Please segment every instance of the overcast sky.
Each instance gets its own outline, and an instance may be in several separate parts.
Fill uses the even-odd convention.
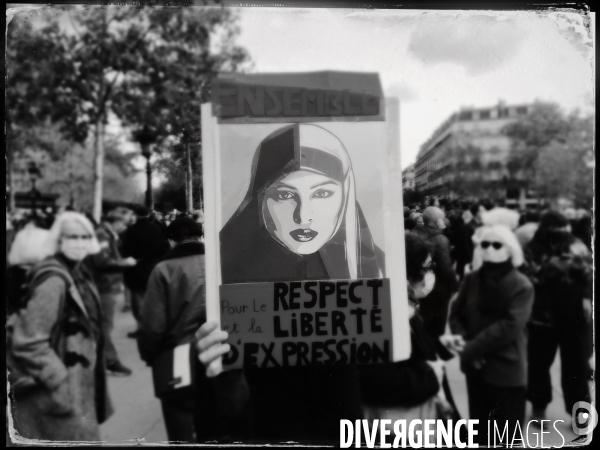
[[[588,36],[582,16],[572,13],[447,11],[314,9],[276,8],[240,8],[240,35],[238,42],[248,50],[254,63],[254,72],[341,70],[379,72],[386,96],[398,96],[401,101],[401,146],[403,168],[414,161],[420,146],[445,119],[462,106],[482,107],[495,105],[501,99],[511,104],[532,102],[536,99],[559,102],[567,110],[575,108],[590,109],[593,89],[592,65],[593,61],[592,36]]]
[[[237,42],[247,49],[254,63],[253,72],[275,72],[337,70],[379,72],[385,95],[398,97],[401,101],[401,150],[403,168],[415,161],[419,148],[442,122],[462,106],[487,107],[503,100],[509,104],[528,103],[537,99],[557,102],[567,110],[577,108],[591,112],[593,97],[593,37],[584,26],[584,17],[572,12],[522,12],[387,10],[371,10],[239,7],[241,33]],[[122,148],[137,151],[135,145],[124,141]],[[34,15],[30,19],[44,21],[43,16]],[[139,179],[141,189],[145,181],[141,173]],[[31,9],[44,10],[40,4]],[[155,177],[155,185],[161,182],[160,177]],[[596,30],[592,23],[590,33]]]

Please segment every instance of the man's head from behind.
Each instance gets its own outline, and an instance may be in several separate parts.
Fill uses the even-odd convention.
[[[202,235],[202,229],[200,224],[190,218],[184,217],[179,217],[169,224],[167,228],[167,235],[168,239],[176,244],[186,241],[198,241]]]
[[[441,209],[434,206],[430,206],[424,210],[423,215],[423,219],[424,225],[434,228],[443,229],[445,228],[444,220],[444,213]]]
[[[150,216],[152,212],[153,211],[149,208],[144,206],[137,206],[136,210],[135,211],[138,218],[145,218]]]

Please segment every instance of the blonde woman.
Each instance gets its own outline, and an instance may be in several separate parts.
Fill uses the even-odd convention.
[[[527,378],[527,331],[526,326],[531,314],[534,297],[533,286],[527,277],[515,269],[523,263],[523,253],[517,239],[510,229],[504,225],[484,226],[475,241],[483,262],[479,269],[467,275],[451,308],[449,320],[452,332],[464,338],[465,344],[460,350],[461,369],[466,375],[469,400],[470,419],[479,419],[478,436],[481,444],[487,444],[487,421],[495,420],[500,430],[508,423],[508,436],[512,436],[518,421],[522,428],[525,414]]]
[[[98,253],[100,249],[92,225],[85,216],[74,212],[65,212],[57,217],[40,251],[50,256],[33,268],[26,300],[9,320],[7,327],[9,340],[7,355],[12,392],[14,396],[13,409],[14,425],[18,433],[24,438],[64,441],[96,441],[100,439],[99,426],[112,412],[107,393],[102,348],[101,308],[97,291],[90,275],[81,263],[87,255]]]

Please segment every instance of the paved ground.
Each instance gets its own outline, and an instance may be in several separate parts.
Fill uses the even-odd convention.
[[[122,300],[116,307],[115,327],[112,336],[119,355],[124,365],[132,369],[133,373],[130,377],[109,377],[109,389],[115,410],[115,414],[105,423],[101,427],[101,438],[108,443],[125,443],[148,442],[159,443],[168,441],[162,415],[160,401],[154,397],[151,369],[140,359],[135,339],[128,338],[127,333],[136,329],[136,324],[131,312],[122,313]]]
[[[567,443],[578,437],[572,430],[570,414],[565,411],[561,388],[560,387],[560,359],[557,354],[557,358],[551,370],[553,385],[553,401],[548,407],[546,414],[547,418],[553,421],[558,420],[562,420],[565,422],[556,422],[556,428],[560,431],[560,435],[553,427],[553,422],[545,422],[544,434],[543,439],[544,446],[562,446],[562,435]],[[468,401],[466,385],[464,376],[460,370],[458,358],[455,358],[447,364],[447,372],[452,393],[462,418],[468,418]],[[529,427],[528,439],[531,446],[541,446],[537,439],[539,439],[540,429],[533,426]],[[528,401],[526,413],[526,427],[531,413],[531,405]],[[515,440],[515,445],[522,444],[521,442]],[[524,435],[526,430],[522,430]]]
[[[167,439],[159,401],[154,396],[150,369],[140,360],[135,340],[127,338],[126,334],[135,329],[135,322],[130,313],[122,313],[122,303],[118,305],[113,336],[114,341],[123,363],[133,370],[132,376],[123,378],[109,377],[109,388],[116,412],[101,428],[103,440],[108,444],[133,444],[137,442],[156,443],[165,443]],[[552,377],[554,386],[554,399],[547,412],[547,418],[554,420],[560,419],[566,422],[556,424],[567,443],[576,437],[571,428],[570,415],[565,412],[560,387],[560,361],[558,357],[552,369]],[[459,369],[456,357],[446,367],[454,397],[462,417],[468,418],[468,409],[465,380]],[[551,426],[544,436],[544,445],[561,445],[562,439]],[[536,445],[536,432],[539,436],[539,430],[529,427],[530,445]],[[528,416],[530,412],[530,405],[528,404]]]

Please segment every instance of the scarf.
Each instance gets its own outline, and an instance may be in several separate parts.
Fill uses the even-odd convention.
[[[498,309],[503,303],[505,298],[505,294],[501,288],[504,278],[514,269],[510,257],[507,261],[500,263],[496,263],[484,262],[479,272],[480,282],[480,294],[479,309],[484,310]]]

